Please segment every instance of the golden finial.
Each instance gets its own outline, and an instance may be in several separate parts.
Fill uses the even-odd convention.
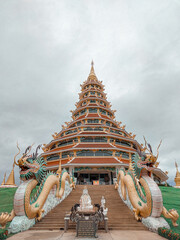
[[[16,186],[15,183],[14,170],[15,163],[13,163],[13,168],[5,184],[6,185],[12,185]]]
[[[91,70],[89,75],[95,75],[94,68],[94,63],[92,59],[91,66]]]
[[[178,165],[176,161],[175,162],[176,171],[178,171]]]

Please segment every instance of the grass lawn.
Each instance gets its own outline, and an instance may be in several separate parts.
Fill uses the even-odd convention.
[[[161,186],[160,188],[162,193],[163,199],[163,203],[164,207],[168,210],[171,209],[175,209],[177,210],[179,215],[180,215],[180,189],[175,188],[171,187],[163,187]],[[166,219],[170,226],[173,231],[180,234],[180,217],[177,222],[179,225],[178,227],[174,227],[172,224],[170,219]]]
[[[14,195],[17,189],[18,188],[0,188],[0,213],[2,212],[6,212],[10,213],[12,211],[13,207],[13,201]],[[5,231],[1,229],[0,228],[0,233]],[[8,227],[10,223],[9,222],[6,226]]]

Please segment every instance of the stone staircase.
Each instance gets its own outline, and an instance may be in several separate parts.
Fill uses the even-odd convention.
[[[87,187],[92,200],[92,204],[96,203],[100,203],[102,195],[106,200],[106,206],[108,209],[108,226],[109,230],[148,230],[141,222],[137,222],[134,218],[133,214],[123,202],[120,197],[118,191],[114,189],[114,186],[110,185],[102,185],[98,186],[88,185]],[[77,185],[75,190],[72,191],[68,197],[47,214],[41,221],[36,223],[30,230],[55,230],[64,229],[64,217],[66,213],[70,211],[72,206],[76,203],[80,203],[79,202],[84,186],[82,185]],[[75,229],[75,223],[70,222],[69,229]],[[99,230],[104,228],[103,222],[100,222]]]

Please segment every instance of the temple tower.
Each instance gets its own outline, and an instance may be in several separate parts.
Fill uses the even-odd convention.
[[[95,74],[93,61],[92,63],[90,73],[86,81],[81,85],[81,91],[79,94],[79,101],[75,104],[76,108],[72,113],[72,121],[66,122],[62,126],[62,130],[58,133],[53,134],[53,139],[49,144],[44,144],[42,157],[47,161],[48,168],[52,170],[58,170],[59,159],[61,159],[62,167],[67,169],[71,173],[78,177],[79,182],[83,181],[91,185],[95,180],[99,184],[111,184],[113,178],[115,178],[119,168],[123,166],[127,169],[132,154],[142,147],[135,139],[135,135],[128,133],[125,129],[125,125],[121,126],[121,122],[115,121],[115,112],[117,111],[111,109],[111,104],[107,99],[107,95],[102,81],[99,81]]]

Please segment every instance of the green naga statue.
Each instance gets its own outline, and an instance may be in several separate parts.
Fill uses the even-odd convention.
[[[38,220],[42,219],[43,207],[51,190],[55,188],[56,192],[55,196],[58,198],[62,198],[65,188],[65,181],[68,180],[71,188],[75,188],[75,184],[73,180],[67,172],[66,170],[61,171],[61,160],[59,163],[59,168],[56,173],[49,171],[47,171],[45,166],[46,162],[42,158],[38,156],[38,150],[40,146],[37,147],[36,152],[32,155],[27,155],[31,152],[32,145],[27,148],[25,152],[20,159],[16,163],[16,158],[21,151],[17,143],[17,147],[19,151],[14,158],[14,162],[20,169],[20,178],[23,182],[18,188],[15,194],[14,199],[14,208],[11,213],[1,213],[0,218],[0,223],[3,229],[5,227],[7,222],[11,221],[16,216],[26,216],[30,219],[36,218],[34,219]],[[33,189],[35,192],[35,194],[32,194]]]
[[[147,143],[145,139],[145,148],[143,151],[137,150],[138,153],[133,154],[129,169],[128,171],[123,170],[125,169],[120,169],[115,187],[117,189],[121,192],[123,199],[126,200],[129,198],[131,205],[132,205],[136,220],[141,220],[141,218],[146,218],[150,216],[156,218],[161,216],[161,214],[167,218],[171,218],[173,226],[178,226],[176,222],[178,220],[179,216],[176,210],[172,209],[168,211],[166,209],[163,205],[163,201],[161,191],[156,183],[152,178],[151,173],[154,168],[158,158],[159,153],[159,149],[161,141],[157,149],[157,156],[153,155],[153,152],[150,144]],[[149,153],[145,153],[145,150],[148,150]]]

